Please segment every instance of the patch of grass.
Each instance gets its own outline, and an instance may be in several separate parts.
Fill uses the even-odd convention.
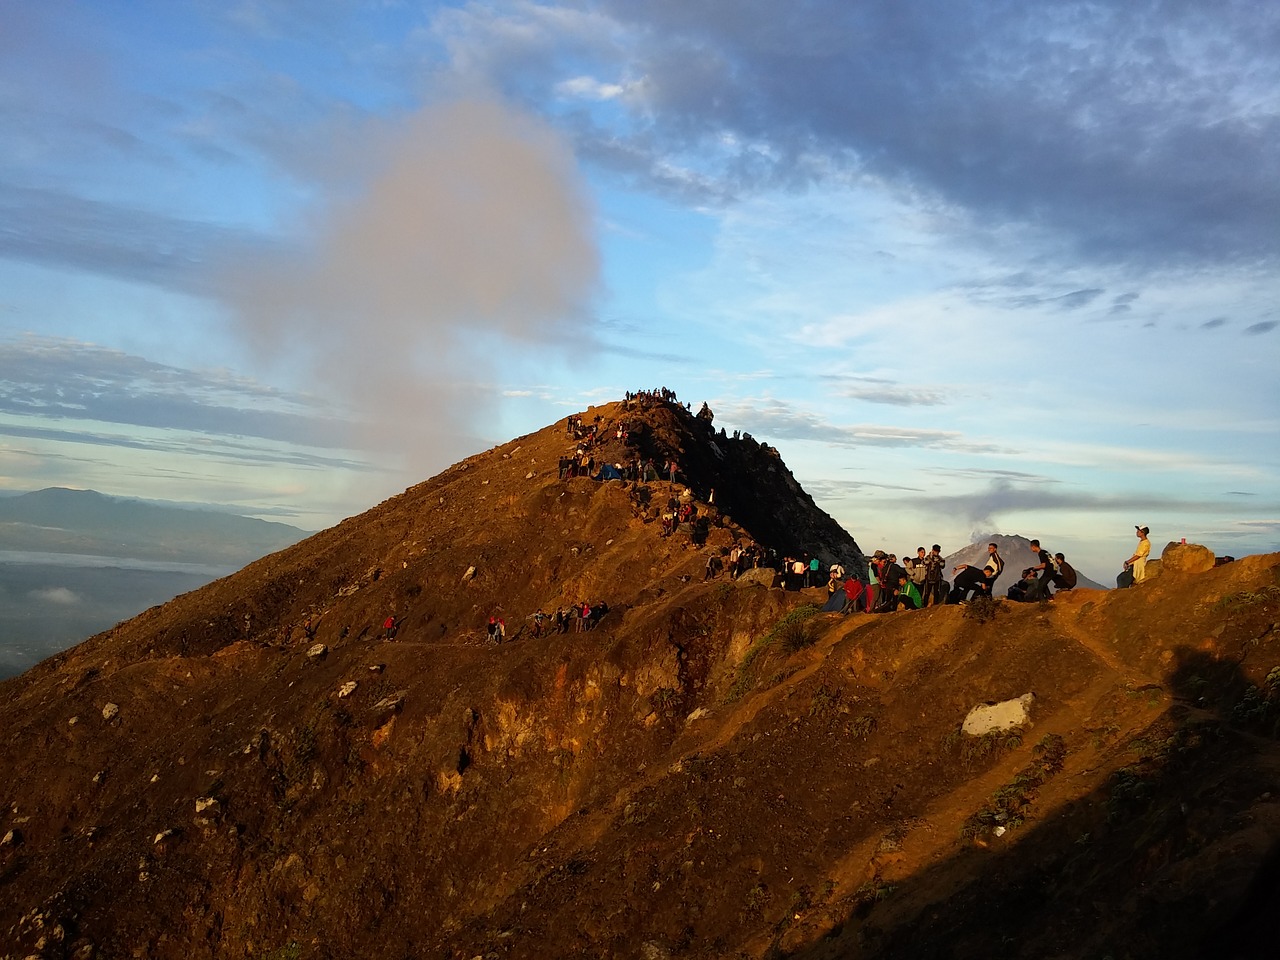
[[[992,796],[988,804],[968,818],[962,828],[961,837],[967,840],[975,840],[999,827],[1010,829],[1022,825],[1039,789],[1062,770],[1065,763],[1066,753],[1065,741],[1058,734],[1048,734],[1033,747],[1033,760],[1008,783],[999,788]]]
[[[866,715],[862,715],[854,719],[850,725],[849,730],[850,735],[857,739],[866,739],[875,731],[878,726],[878,721],[874,716]]]
[[[964,734],[962,728],[958,726],[943,738],[941,745],[945,751],[957,753],[963,765],[967,768],[986,763],[1007,752],[1020,748],[1023,744],[1021,733],[1017,731],[993,731],[977,737]]]
[[[742,913],[747,917],[759,917],[770,899],[767,887],[763,882],[758,882],[749,889],[743,898]]]
[[[838,688],[832,690],[824,683],[814,692],[810,700],[809,717],[825,717],[829,716],[838,709],[842,696],[842,691]]]
[[[871,904],[883,901],[895,892],[896,886],[876,880],[864,883],[855,890],[852,896],[855,901],[862,904]]]
[[[963,616],[967,619],[971,619],[981,623],[989,622],[995,619],[999,606],[994,597],[987,595],[982,595],[976,597],[965,605]]]
[[[1120,733],[1120,727],[1114,723],[1091,731],[1092,735],[1091,742],[1094,749],[1099,749]]]
[[[787,652],[793,652],[813,644],[817,638],[817,632],[810,620],[822,609],[815,604],[806,604],[791,611],[776,623],[768,637],[772,641],[777,641]]]
[[[679,691],[672,688],[662,687],[655,691],[651,698],[651,702],[656,709],[665,713],[676,707],[680,699]]]
[[[758,639],[748,648],[738,668],[735,680],[726,698],[728,702],[736,701],[757,686],[760,660],[771,649],[780,648],[790,653],[813,643],[818,635],[809,622],[821,609],[815,604],[806,604],[796,608],[780,618],[766,635]],[[779,682],[789,674],[780,672],[774,675],[771,683]]]
[[[1136,740],[1130,745],[1141,747],[1143,755],[1138,762],[1119,769],[1111,777],[1106,805],[1108,822],[1115,823],[1144,810],[1154,798],[1156,785],[1160,778],[1173,775],[1186,766],[1189,758],[1203,747],[1206,741],[1221,735],[1217,721],[1191,723],[1177,728],[1168,736],[1162,739],[1157,735]]]
[[[1264,587],[1257,591],[1243,591],[1220,598],[1214,606],[1215,610],[1233,613],[1242,612],[1256,606],[1273,602],[1280,602],[1280,585],[1273,584]]]
[[[263,955],[262,960],[299,960],[302,956],[302,949],[300,944],[295,941],[290,941],[289,943],[275,950]]]
[[[1232,723],[1274,738],[1280,738],[1280,666],[1272,668],[1261,686],[1251,684],[1242,697],[1232,709],[1230,715]]]

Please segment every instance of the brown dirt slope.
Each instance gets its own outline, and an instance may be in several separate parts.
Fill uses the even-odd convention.
[[[556,480],[555,463],[567,445],[562,423],[471,458],[367,513],[128,622],[1,685],[0,957],[416,958],[421,957],[1250,957],[1273,942],[1280,759],[1280,556],[1253,557],[1202,573],[1181,572],[1125,592],[1078,591],[1047,604],[947,607],[875,617],[813,613],[826,592],[785,593],[756,582],[702,581],[705,556],[739,538],[853,560],[858,546],[803,495],[776,455],[749,441],[724,441],[674,405],[590,410],[606,424],[626,415],[645,456],[677,455],[699,500],[713,488],[732,519],[658,535],[668,486]],[[613,609],[593,631],[538,637],[520,628],[531,611],[576,599],[607,600]],[[959,732],[970,707],[1033,693],[1029,726],[977,738]],[[500,612],[517,638],[491,646],[482,624]],[[395,641],[383,641],[379,624],[390,611],[403,622]]]

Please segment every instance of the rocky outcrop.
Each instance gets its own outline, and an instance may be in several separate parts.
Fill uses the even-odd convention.
[[[1165,577],[1194,575],[1212,570],[1216,562],[1215,554],[1205,546],[1197,544],[1170,542],[1162,551],[1159,567],[1160,575]]]

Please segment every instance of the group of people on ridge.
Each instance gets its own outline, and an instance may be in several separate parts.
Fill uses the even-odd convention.
[[[992,594],[993,586],[1005,569],[1005,562],[996,543],[988,543],[986,560],[982,565],[960,564],[953,569],[954,579],[949,583],[943,576],[945,564],[940,545],[936,544],[927,552],[923,546],[917,548],[915,556],[905,556],[900,563],[897,555],[876,549],[869,562],[866,585],[854,576],[847,577],[839,563],[831,565],[827,587],[829,598],[844,590],[843,606],[829,599],[828,607],[846,612],[859,611],[878,613],[905,609],[912,610],[938,604],[956,604]],[[1038,600],[1051,598],[1054,587],[1059,591],[1074,589],[1079,577],[1062,553],[1051,555],[1034,539],[1029,545],[1036,562],[1025,569],[1019,582],[1009,589],[1008,596],[1014,600]]]

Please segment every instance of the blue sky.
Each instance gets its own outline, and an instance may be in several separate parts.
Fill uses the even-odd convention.
[[[1269,2],[990,0],[611,2],[53,2],[0,4],[0,489],[81,486],[121,495],[223,504],[315,529],[361,511],[467,455],[634,388],[667,385],[696,406],[708,400],[720,424],[776,444],[802,484],[869,550],[941,542],[947,552],[988,531],[1036,537],[1108,580],[1131,550],[1133,524],[1148,524],[1158,545],[1183,536],[1236,555],[1278,548],[1280,534],[1280,5]]]

